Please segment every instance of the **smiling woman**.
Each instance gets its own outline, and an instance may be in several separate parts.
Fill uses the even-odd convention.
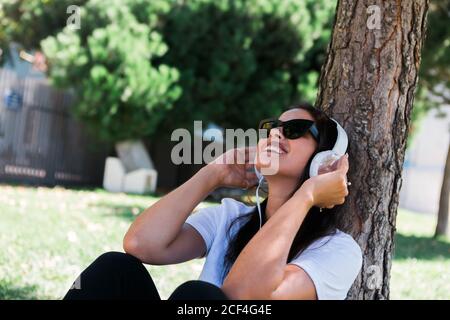
[[[339,191],[343,189],[344,195],[348,195],[345,176],[348,165],[346,157],[334,165],[335,173],[340,174],[343,184],[324,186],[323,194],[327,196],[333,195],[333,191],[337,191],[335,203],[322,202],[316,193],[315,206],[308,205],[309,199],[301,199],[306,194],[301,191],[311,185],[320,188],[319,179],[330,176],[331,172],[320,177],[310,177],[310,166],[323,154],[327,155],[329,150],[338,151],[341,155],[345,152],[347,141],[342,135],[342,128],[320,111],[306,104],[300,104],[282,114],[279,119],[261,121],[261,128],[271,129],[269,139],[261,139],[258,145],[258,155],[255,167],[260,170],[273,166],[274,157],[277,163],[276,174],[266,175],[269,192],[266,200],[262,205],[266,222],[273,216],[278,219],[282,207],[297,198],[301,198],[291,211],[299,214],[300,223],[293,221],[289,215],[284,220],[277,223],[281,233],[285,233],[290,227],[280,228],[284,223],[291,222],[296,228],[287,240],[278,250],[284,247],[283,261],[288,261],[284,276],[280,271],[279,278],[288,278],[289,286],[279,284],[276,290],[278,298],[298,298],[343,299],[358,273],[361,266],[361,252],[356,242],[348,235],[336,229],[335,224],[334,205],[343,203],[343,198]],[[223,279],[227,273],[238,269],[238,260],[243,260],[242,253],[252,248],[251,244],[265,230],[258,231],[258,216],[253,208],[249,210],[238,212],[227,225],[229,244],[224,260]],[[268,252],[270,248],[254,245],[254,257]],[[237,233],[233,232],[234,224],[242,225]],[[267,242],[272,245],[283,237]],[[239,280],[241,288],[245,282],[244,277]],[[294,123],[298,124],[296,128],[289,127]],[[254,288],[261,293],[264,288]],[[328,208],[325,211],[318,209],[322,207]],[[270,153],[274,149],[276,157]],[[275,274],[270,269],[268,274]],[[310,292],[305,295],[308,287]],[[297,286],[291,284],[297,281]],[[301,287],[307,288],[302,292]],[[259,161],[262,157],[265,161]]]
[[[159,299],[159,295],[151,277],[141,263],[162,265],[178,263],[201,257],[207,257],[199,279],[181,284],[168,299],[344,299],[359,271],[362,262],[361,250],[352,237],[335,228],[334,206],[343,204],[348,193],[346,175],[349,166],[347,155],[341,157],[336,165],[336,170],[311,177],[309,175],[311,162],[318,153],[330,150],[336,145],[338,134],[336,124],[322,112],[308,105],[302,104],[293,107],[271,122],[267,138],[260,139],[256,148],[256,162],[252,163],[251,148],[229,150],[203,168],[188,181],[162,198],[138,216],[129,229],[124,239],[124,248],[127,254],[109,253],[102,256],[80,275],[81,290],[70,290],[65,299],[128,298]],[[268,196],[261,206],[262,228],[258,229],[260,222],[257,207],[246,205],[238,201],[226,198],[219,205],[202,209],[190,216],[196,206],[217,187],[245,187],[259,183],[254,167],[262,173],[268,184]],[[271,166],[273,160],[278,162],[277,171],[267,174],[264,169]],[[239,153],[244,153],[245,163],[236,163],[228,159],[235,159]],[[323,213],[319,208],[327,208]]]

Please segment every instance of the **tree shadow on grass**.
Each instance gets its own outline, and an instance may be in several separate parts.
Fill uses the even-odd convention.
[[[396,242],[394,256],[395,260],[411,259],[413,258],[421,260],[446,259],[450,259],[450,242],[446,241],[442,239],[435,239],[431,237],[408,235],[398,234],[396,236]]]
[[[33,285],[32,286],[28,285],[23,286],[15,284],[13,282],[0,279],[0,300],[33,300],[38,299],[37,290],[37,286]]]

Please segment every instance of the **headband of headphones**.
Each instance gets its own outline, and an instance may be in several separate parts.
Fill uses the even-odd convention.
[[[331,119],[336,125],[337,133],[337,137],[335,145],[332,150],[336,152],[338,155],[342,156],[346,153],[348,145],[348,137],[343,127],[335,120],[331,118]]]

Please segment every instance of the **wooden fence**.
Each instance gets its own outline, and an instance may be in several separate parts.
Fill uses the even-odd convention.
[[[46,79],[26,78],[20,78],[12,71],[0,69],[0,182],[15,183],[25,183],[52,186],[56,185],[73,186],[101,185],[105,159],[112,147],[99,143],[88,135],[82,125],[71,116],[70,109],[74,99],[73,95],[66,91],[57,90],[51,87]]]

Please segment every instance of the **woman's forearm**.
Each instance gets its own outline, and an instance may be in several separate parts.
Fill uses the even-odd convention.
[[[295,236],[311,206],[311,202],[310,197],[302,193],[301,189],[276,211],[274,215],[270,218],[244,248],[236,260],[224,281],[222,288],[228,296],[234,299],[270,299],[271,295],[280,284],[283,279],[286,263],[291,246]]]
[[[196,173],[193,177],[183,184],[163,197],[139,215],[130,227],[124,238],[124,245],[126,252],[128,247],[130,251],[139,251],[143,256],[143,252],[147,252],[163,250],[176,238],[187,218],[199,203],[211,192],[218,186],[219,182],[216,172],[212,166],[205,166]]]

